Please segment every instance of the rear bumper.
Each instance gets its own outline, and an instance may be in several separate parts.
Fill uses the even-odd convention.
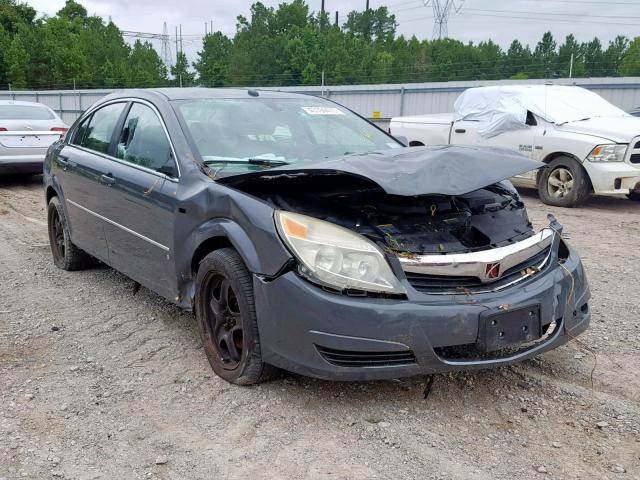
[[[268,282],[254,276],[255,300],[264,361],[284,369],[305,375],[334,380],[366,380],[403,377],[456,370],[485,368],[509,364],[558,347],[586,329],[590,321],[589,290],[577,253],[573,252],[562,268],[557,265],[519,284],[502,291],[472,295],[432,295],[419,293],[408,286],[408,300],[349,297],[327,292],[290,272]],[[478,340],[480,320],[485,315],[539,305],[542,325],[557,323],[558,328],[541,341],[521,345],[507,352],[495,352],[489,355],[456,357],[455,351],[474,346]],[[340,365],[340,359],[355,358],[362,366]],[[367,363],[366,358],[390,358],[390,364]]]
[[[46,149],[42,154],[0,156],[0,173],[42,173],[43,169],[43,164],[45,157]]]

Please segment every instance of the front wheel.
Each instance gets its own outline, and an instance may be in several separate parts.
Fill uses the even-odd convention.
[[[588,199],[591,192],[591,185],[588,175],[582,166],[575,160],[569,157],[563,156],[555,159],[549,164],[540,177],[538,189],[540,199],[546,204],[563,207],[575,207],[583,205]]]
[[[640,191],[633,191],[628,194],[627,195],[628,198],[633,201],[640,201]]]
[[[273,372],[273,368],[263,363],[257,323],[251,277],[238,253],[234,249],[224,248],[208,254],[200,263],[197,276],[197,288],[195,302],[195,312],[203,345],[210,364],[216,374],[231,383],[242,385],[254,384],[265,380]]]

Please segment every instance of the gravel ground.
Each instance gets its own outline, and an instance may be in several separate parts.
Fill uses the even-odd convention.
[[[638,302],[640,278],[640,205],[621,198],[596,198],[585,208],[574,210],[546,207],[531,192],[524,195],[535,225],[542,226],[549,209],[559,218],[583,257],[592,289],[592,326],[579,340],[511,368],[436,376],[429,398],[423,394],[429,377],[362,383],[331,383],[288,374],[258,387],[235,387],[215,377],[205,358],[192,314],[180,310],[143,288],[135,295],[132,281],[105,266],[72,274],[53,267],[47,239],[41,178],[0,179],[0,457],[0,480],[21,478],[114,479],[294,478],[331,479],[579,479],[640,479],[640,306]]]

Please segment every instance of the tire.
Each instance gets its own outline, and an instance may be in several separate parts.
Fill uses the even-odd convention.
[[[47,207],[48,232],[51,250],[54,262],[57,267],[64,270],[71,271],[82,270],[94,266],[96,262],[92,257],[72,243],[70,237],[66,218],[58,197],[52,197]]]
[[[634,191],[627,194],[628,199],[634,201],[640,201],[640,191]]]
[[[538,191],[540,199],[546,204],[563,207],[577,207],[586,203],[591,193],[591,184],[588,175],[582,166],[574,159],[566,156],[562,156],[553,160],[542,173],[538,185]]]
[[[276,369],[262,362],[261,350],[251,277],[238,253],[233,248],[223,248],[210,253],[200,263],[197,275],[197,285],[195,301],[195,314],[204,348],[211,367],[218,376],[233,384],[246,385],[259,383],[271,377]]]

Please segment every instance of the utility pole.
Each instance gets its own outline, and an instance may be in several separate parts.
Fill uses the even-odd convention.
[[[210,20],[210,33],[213,34],[213,20]]]
[[[369,0],[366,0],[366,9],[364,10],[368,11],[370,8],[370,4]]]
[[[182,35],[182,31],[181,24],[179,25],[180,37],[180,52],[182,55],[183,51]]]
[[[569,78],[572,78],[572,69],[574,60],[574,56],[573,51],[571,54],[569,70]]]
[[[176,64],[178,60],[179,47],[178,46],[178,28],[176,25],[175,29],[175,33],[176,51]]]
[[[339,23],[339,13],[337,10],[335,13],[335,26],[338,27]]]

